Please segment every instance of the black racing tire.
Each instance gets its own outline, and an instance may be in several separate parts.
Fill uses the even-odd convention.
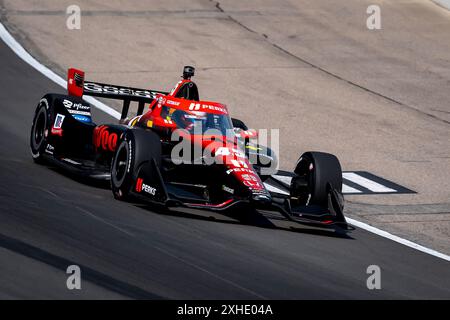
[[[114,155],[111,166],[111,187],[113,194],[116,199],[126,201],[130,199],[132,189],[135,183],[140,167],[153,159],[159,168],[161,165],[161,144],[159,136],[156,133],[138,128],[134,128],[126,131],[119,142]]]
[[[235,118],[232,118],[232,124],[234,128],[238,128],[243,130],[246,131],[248,130],[248,128],[243,121]]]
[[[342,171],[340,163],[336,156],[328,153],[318,152],[306,152],[299,158],[294,172],[299,176],[304,178],[307,182],[309,192],[311,196],[308,204],[314,205],[327,206],[328,204],[328,183],[333,188],[342,193]]]
[[[30,135],[30,148],[33,159],[36,163],[43,163],[43,155],[47,146],[48,135],[50,130],[51,116],[49,110],[49,102],[46,98],[40,99],[40,101],[36,109],[32,124]]]

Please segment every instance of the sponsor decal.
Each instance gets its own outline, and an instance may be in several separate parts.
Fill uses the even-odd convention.
[[[215,111],[218,111],[222,113],[227,113],[227,110],[224,108],[218,106],[205,104],[197,103],[192,102],[189,107],[189,110],[193,110],[197,111],[201,109],[207,109]]]
[[[124,87],[120,87],[109,85],[102,85],[97,83],[85,82],[84,85],[84,89],[86,92],[99,93],[109,94],[126,95],[130,96],[143,97],[152,99],[156,99],[157,94],[162,94],[159,92],[146,90],[136,89]]]
[[[60,114],[57,114],[55,118],[55,120],[51,130],[51,132],[53,135],[57,135],[62,136],[62,125],[64,121],[65,116]]]
[[[270,193],[265,189],[258,189],[256,190],[252,190],[252,194],[257,195],[270,195]]]
[[[77,114],[73,116],[76,120],[83,122],[90,123],[91,121],[91,117],[90,117],[83,115],[79,115]]]
[[[71,101],[64,99],[63,101],[63,105],[67,108],[71,108],[73,104]]]
[[[252,173],[252,170],[247,168],[233,168],[226,171],[227,174],[231,174],[233,172],[245,172]]]
[[[258,179],[256,178],[257,177],[251,174],[242,174],[241,176],[243,180],[252,181],[258,181]]]
[[[243,184],[246,186],[250,188],[254,188],[261,189],[262,187],[260,183],[256,181],[253,181],[245,180],[244,179]]]
[[[93,139],[93,143],[96,148],[99,149],[99,148],[105,151],[111,151],[111,152],[115,151],[117,145],[118,137],[117,133],[108,131],[108,126],[104,125],[99,126],[94,129]]]
[[[154,196],[156,193],[156,188],[150,186],[144,183],[142,178],[138,178],[136,184],[136,186],[135,191],[139,193],[144,192]]]
[[[63,104],[66,108],[70,114],[72,114],[75,119],[79,121],[84,122],[90,123],[91,119],[90,106],[83,105],[82,103],[74,103],[70,100],[64,99]]]
[[[135,187],[136,192],[141,192],[142,190],[143,179],[141,178],[137,178],[136,185],[136,189]]]
[[[166,103],[167,105],[171,105],[178,106],[180,105],[180,102],[171,100],[167,100]]]
[[[56,118],[55,116],[55,120],[54,123],[53,128],[58,129],[62,128],[62,126],[65,116],[60,114],[57,114]]]
[[[252,173],[247,173],[249,174],[241,174],[242,183],[246,186],[252,189],[253,188],[261,189],[262,188],[261,183],[260,183],[258,178]]]
[[[228,187],[224,185],[222,185],[222,190],[229,193],[234,194],[234,189]]]
[[[63,100],[63,104],[66,108],[70,109],[74,109],[80,111],[84,111],[89,112],[90,110],[90,106],[83,105],[82,103],[73,103],[72,101],[65,99]],[[69,111],[70,113],[70,110]]]
[[[73,110],[69,110],[70,115],[71,114],[78,115],[90,116],[89,117],[91,116],[90,112],[85,111]]]

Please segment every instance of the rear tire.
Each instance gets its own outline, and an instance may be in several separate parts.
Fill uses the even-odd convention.
[[[116,199],[125,201],[129,199],[131,191],[135,184],[140,167],[146,163],[154,159],[159,168],[161,164],[161,143],[157,133],[136,128],[126,131],[115,152],[111,166],[111,186],[113,194]]]
[[[310,199],[308,204],[319,205],[324,207],[328,206],[328,192],[330,186],[336,190],[342,193],[342,171],[341,166],[337,157],[329,153],[317,152],[305,152],[299,159],[294,171],[302,180],[306,180],[308,187],[308,191],[310,195]]]
[[[30,135],[30,146],[31,152],[33,159],[36,163],[43,163],[43,155],[47,146],[47,142],[49,131],[50,125],[50,116],[48,110],[48,103],[47,99],[42,99],[39,103],[36,109],[32,124]]]

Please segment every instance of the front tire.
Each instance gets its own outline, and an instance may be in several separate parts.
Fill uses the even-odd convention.
[[[161,163],[161,143],[159,137],[153,132],[136,128],[126,131],[115,152],[111,166],[111,186],[113,194],[116,199],[125,201],[129,199],[136,180],[140,167],[154,159],[158,167]]]
[[[291,189],[295,192],[300,189],[298,181],[306,182],[307,185],[305,190],[308,194],[309,201],[306,203],[309,205],[319,205],[324,207],[328,207],[328,195],[330,187],[341,193],[342,191],[342,171],[341,166],[337,157],[329,153],[317,152],[305,152],[299,159],[294,171],[298,177],[292,180]]]

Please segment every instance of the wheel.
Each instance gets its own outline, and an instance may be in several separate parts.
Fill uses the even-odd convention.
[[[132,189],[137,178],[139,168],[146,163],[154,159],[158,167],[161,165],[161,143],[157,134],[153,132],[137,128],[133,128],[125,132],[115,152],[111,166],[111,186],[114,197],[120,200],[128,200]]]
[[[337,157],[329,153],[317,152],[305,152],[299,159],[294,171],[299,179],[293,179],[291,186],[293,193],[299,192],[298,181],[300,180],[306,182],[307,185],[305,190],[310,196],[308,204],[324,206],[328,206],[328,184],[333,188],[340,192],[342,191],[342,171],[341,166]]]
[[[42,99],[37,106],[35,114],[33,119],[31,131],[30,136],[30,147],[32,156],[34,161],[38,163],[42,163],[45,150],[47,143],[48,134],[49,130],[50,118],[48,110],[48,103],[47,99]]]
[[[232,118],[232,124],[234,128],[238,128],[243,130],[246,131],[248,130],[248,128],[243,121],[240,120],[235,118]]]

